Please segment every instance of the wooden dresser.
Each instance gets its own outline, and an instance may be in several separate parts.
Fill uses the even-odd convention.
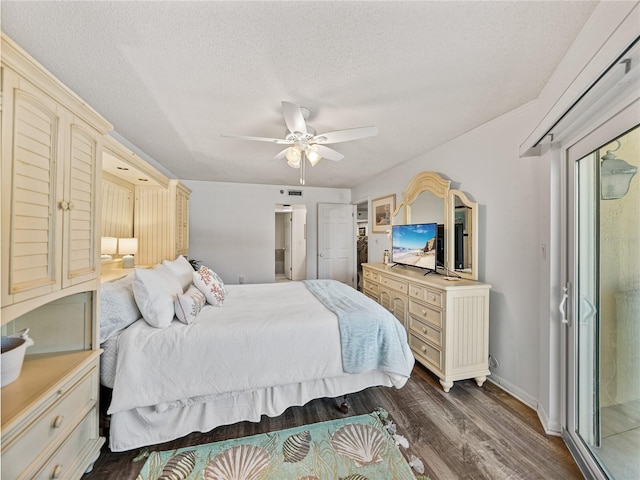
[[[410,345],[417,361],[437,375],[445,392],[449,391],[455,381],[473,378],[480,387],[490,373],[488,366],[489,300],[490,285],[466,279],[450,281],[443,276],[433,273],[424,276],[424,270],[401,266],[368,263],[363,265],[363,292],[389,310],[406,328]]]

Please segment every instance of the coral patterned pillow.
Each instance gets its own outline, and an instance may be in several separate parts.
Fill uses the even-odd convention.
[[[195,319],[202,309],[206,302],[206,298],[204,294],[194,286],[190,286],[185,293],[178,296],[175,302],[175,310],[176,316],[182,323],[189,324]]]
[[[206,266],[202,266],[199,270],[193,273],[193,280],[194,284],[205,296],[208,303],[215,306],[222,306],[226,295],[224,284],[220,277],[212,270]]]

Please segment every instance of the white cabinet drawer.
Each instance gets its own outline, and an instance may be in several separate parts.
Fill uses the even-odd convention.
[[[440,329],[436,328],[430,324],[419,320],[415,316],[411,315],[409,319],[409,325],[410,331],[420,337],[423,337],[428,340],[432,343],[438,346],[442,346],[442,333]]]
[[[98,414],[96,405],[80,423],[76,429],[69,435],[61,446],[39,471],[33,478],[45,480],[56,479],[79,478],[82,474],[84,469],[80,460],[83,460],[87,453],[93,449],[94,445],[98,438],[97,432]]]
[[[48,446],[59,444],[80,421],[87,411],[97,403],[97,370],[94,366],[90,371],[85,373],[79,380],[56,392],[53,396],[58,397],[50,407],[23,430],[10,438],[6,444],[3,438],[2,453],[2,478],[18,478],[41,454]]]
[[[380,275],[380,283],[385,286],[389,288],[397,291],[406,295],[408,291],[408,283],[383,275]]]
[[[439,348],[435,347],[419,338],[411,331],[409,340],[411,348],[418,357],[421,363],[427,362],[437,369],[439,372],[442,368],[442,353]]]
[[[411,315],[416,317],[422,320],[430,323],[437,327],[442,327],[442,311],[429,306],[426,304],[420,303],[410,298],[409,303],[409,311]]]
[[[424,301],[430,304],[438,307],[442,307],[442,292],[424,287],[419,285],[411,284],[409,290],[409,295],[414,298]]]

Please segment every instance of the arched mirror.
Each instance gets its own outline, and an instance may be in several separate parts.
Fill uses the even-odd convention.
[[[470,201],[465,194],[458,190],[449,190],[449,201],[450,209],[448,223],[451,227],[447,247],[449,269],[454,271],[462,277],[477,280],[478,237],[477,233],[478,217],[478,203]]]
[[[443,271],[447,274],[454,271],[456,276],[477,280],[477,244],[478,206],[461,191],[450,189],[450,182],[435,172],[422,172],[414,177],[403,194],[403,200],[396,209],[393,215],[393,224],[437,223],[438,227],[437,239],[436,270]]]

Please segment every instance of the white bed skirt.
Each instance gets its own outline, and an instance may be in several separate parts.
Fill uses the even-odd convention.
[[[401,388],[406,382],[407,378],[376,370],[358,374],[336,377],[257,390],[224,395],[212,402],[195,404],[158,413],[154,407],[139,408],[115,413],[111,415],[109,446],[112,452],[124,451],[173,440],[194,432],[207,432],[219,426],[245,421],[259,422],[262,415],[273,417],[280,415],[290,406],[301,406],[314,399],[326,397],[332,398],[360,391],[373,386],[381,386]]]

